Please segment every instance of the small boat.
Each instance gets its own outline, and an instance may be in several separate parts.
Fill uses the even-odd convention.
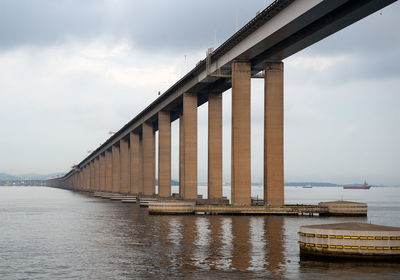
[[[313,187],[309,184],[307,185],[303,185],[303,188],[311,188]]]
[[[355,186],[349,185],[343,186],[343,189],[369,189],[371,188],[371,184],[370,186],[365,180],[364,183],[364,184],[360,186]]]

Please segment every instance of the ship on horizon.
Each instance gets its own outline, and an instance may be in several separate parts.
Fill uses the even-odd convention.
[[[370,186],[365,180],[364,183],[364,184],[360,186],[351,185],[347,185],[343,186],[343,189],[369,189],[371,188],[371,184]]]

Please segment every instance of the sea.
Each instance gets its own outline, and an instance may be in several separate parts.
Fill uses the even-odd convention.
[[[311,260],[301,258],[299,253],[298,236],[299,227],[305,225],[355,221],[400,227],[400,188],[383,187],[366,190],[344,190],[338,187],[285,187],[285,203],[314,204],[322,201],[341,200],[364,202],[368,203],[368,217],[274,216],[259,216],[149,215],[146,208],[141,208],[135,204],[126,204],[93,197],[87,194],[54,188],[33,186],[29,187],[0,187],[0,280],[30,279],[176,279],[400,279],[400,263],[395,262]],[[255,186],[252,194],[261,196],[262,188]],[[204,192],[205,186],[199,186],[200,192]]]

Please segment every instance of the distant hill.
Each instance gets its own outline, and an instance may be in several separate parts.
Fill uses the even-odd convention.
[[[4,181],[6,180],[10,180],[10,181],[14,180],[18,180],[18,177],[11,175],[3,173],[0,173],[0,180]]]
[[[58,172],[57,173],[45,174],[30,174],[12,175],[4,173],[0,173],[0,180],[3,181],[8,181],[27,180],[46,180],[46,179],[61,175],[65,174],[64,173]]]

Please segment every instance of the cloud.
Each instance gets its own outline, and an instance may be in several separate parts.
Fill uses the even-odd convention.
[[[85,1],[72,0],[57,1],[47,0],[35,1],[23,0],[19,1],[3,0],[0,4],[0,48],[5,49],[23,45],[32,45],[41,46],[51,44],[59,44],[70,38],[88,42],[102,35],[110,36],[117,40],[127,39],[139,49],[149,49],[153,51],[188,52],[195,48],[204,50],[213,46],[215,32],[219,43],[234,33],[236,26],[236,17],[240,27],[253,17],[258,10],[263,8],[265,2],[260,0],[248,2],[244,5],[240,0],[206,1],[184,1],[180,0],[160,1],[151,0],[147,1],[112,0],[98,1],[91,0]]]

